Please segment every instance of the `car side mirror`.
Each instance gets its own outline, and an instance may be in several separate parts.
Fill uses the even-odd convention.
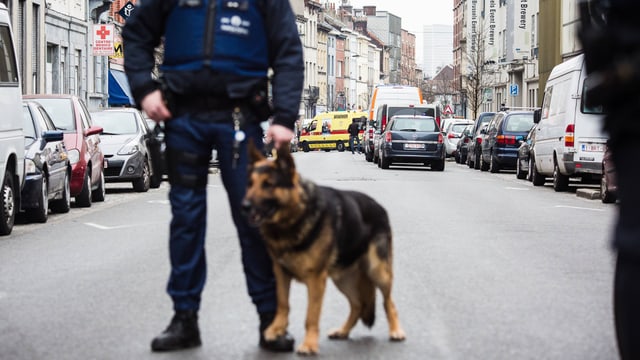
[[[94,126],[96,125],[89,127],[84,133],[85,136],[98,135],[102,133],[103,132],[103,128],[99,126]]]
[[[533,119],[535,124],[539,123],[539,122],[541,118],[541,109],[535,109],[533,115]]]
[[[482,128],[480,131],[480,134],[486,134],[487,133],[486,128]]]

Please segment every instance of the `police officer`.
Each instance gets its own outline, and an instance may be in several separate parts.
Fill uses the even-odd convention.
[[[619,211],[613,238],[613,244],[617,252],[613,298],[615,326],[620,357],[624,360],[640,359],[640,223],[637,218],[640,213],[640,168],[637,162],[638,147],[640,143],[640,120],[638,120],[638,102],[640,95],[640,25],[637,15],[640,11],[640,2],[636,0],[581,0],[580,4],[582,25],[580,32],[589,78],[589,91],[585,100],[597,105],[602,105],[606,108],[605,127],[609,134],[609,142],[615,167],[618,186]]]
[[[168,351],[200,346],[201,342],[197,319],[206,273],[205,239],[208,166],[212,148],[217,148],[222,181],[227,192],[233,219],[239,237],[248,292],[259,313],[259,346],[272,351],[293,351],[293,338],[286,334],[272,341],[266,341],[261,333],[272,321],[276,308],[275,282],[270,259],[257,230],[248,225],[240,210],[240,204],[245,192],[247,175],[247,143],[252,140],[259,148],[263,147],[261,122],[274,115],[265,137],[276,146],[284,146],[290,142],[298,112],[304,77],[303,55],[295,18],[288,0],[144,0],[127,20],[123,32],[125,69],[136,104],[157,122],[164,121],[172,216],[169,240],[171,271],[167,287],[175,312],[167,329],[151,341],[152,351]],[[161,43],[164,38],[164,53],[158,80],[152,76],[155,66],[155,50]],[[272,106],[268,98],[268,69],[274,70],[271,80],[273,99]]]

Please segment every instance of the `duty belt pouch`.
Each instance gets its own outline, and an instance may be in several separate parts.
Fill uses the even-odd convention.
[[[232,99],[246,99],[247,107],[255,116],[256,122],[261,122],[267,120],[273,113],[268,94],[268,79],[259,79],[251,78],[249,79],[230,79],[227,85],[227,92]]]

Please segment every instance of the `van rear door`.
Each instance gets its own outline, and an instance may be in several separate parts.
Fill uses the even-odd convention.
[[[586,79],[583,75],[581,79],[583,83],[582,90],[580,95],[581,101],[576,101],[579,108],[575,110],[574,137],[574,145],[576,153],[574,157],[576,164],[576,171],[599,174],[603,173],[601,165],[604,154],[605,146],[608,136],[603,128],[604,109],[600,106],[592,107],[587,107],[585,99],[588,88]]]

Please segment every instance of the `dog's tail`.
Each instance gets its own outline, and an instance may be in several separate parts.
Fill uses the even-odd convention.
[[[364,324],[368,327],[373,327],[375,320],[376,296],[376,288],[373,282],[366,276],[362,276],[359,282],[359,289],[360,299],[362,306],[360,318]]]

